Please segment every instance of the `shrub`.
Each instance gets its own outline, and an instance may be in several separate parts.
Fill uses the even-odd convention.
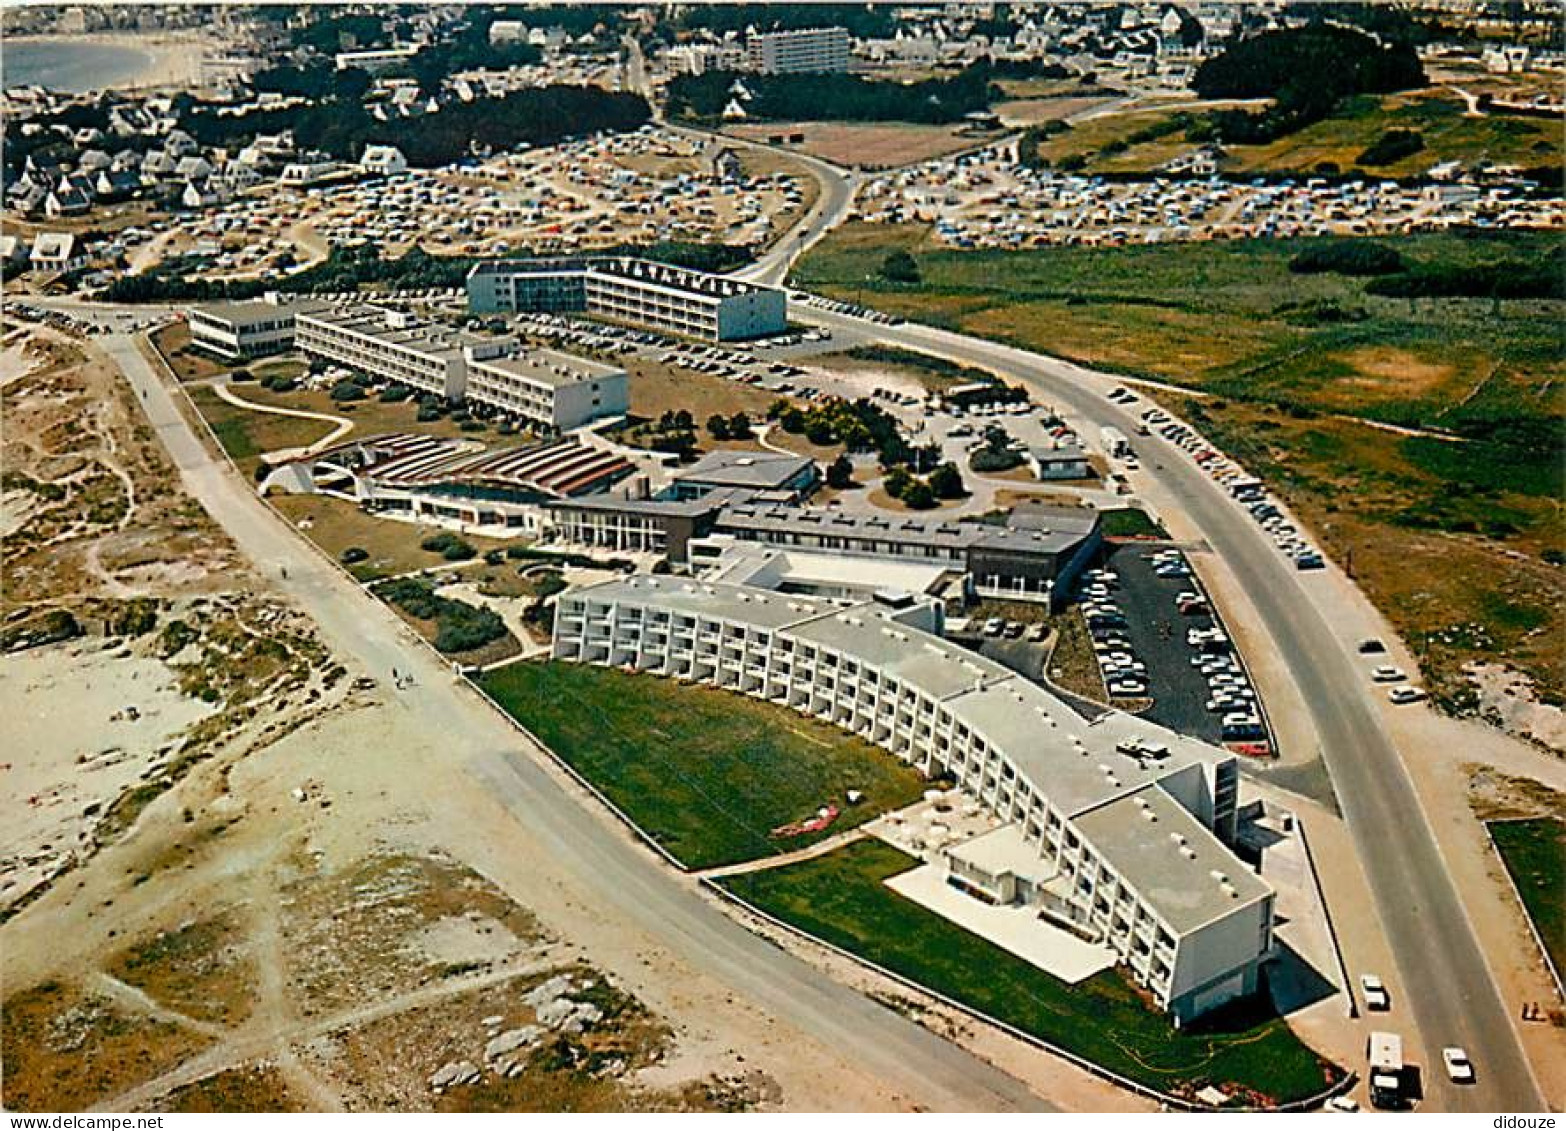
[[[1361,166],[1382,166],[1391,165],[1424,149],[1425,143],[1422,134],[1415,130],[1391,129],[1384,132],[1379,139],[1357,156],[1356,161]]]
[[[356,564],[367,560],[370,556],[367,550],[360,547],[348,547],[339,556],[340,563],[346,566]]]
[[[828,466],[825,477],[828,486],[837,489],[843,489],[853,485],[853,465],[846,455],[840,455]]]
[[[421,543],[421,548],[428,552],[441,554],[447,561],[462,561],[469,560],[477,556],[477,551],[472,545],[460,537],[450,532],[443,532],[426,537]]]
[[[887,254],[880,267],[880,273],[883,278],[894,283],[917,284],[921,279],[919,267],[913,256],[905,249],[897,249]]]
[[[1396,249],[1372,240],[1350,238],[1314,244],[1295,254],[1287,264],[1292,273],[1307,274],[1328,272],[1353,276],[1391,275],[1404,269],[1404,261]]]
[[[911,509],[919,510],[933,508],[936,504],[936,498],[929,484],[919,480],[913,480],[901,496],[904,503]]]
[[[229,376],[231,381],[236,382],[247,382],[253,379],[253,373],[247,368],[239,368],[232,371]]]
[[[967,493],[959,470],[952,462],[945,462],[936,467],[928,476],[928,486],[937,499],[954,499],[964,497]]]
[[[728,420],[720,414],[714,414],[706,421],[706,429],[713,438],[720,441],[728,439],[730,434]]]

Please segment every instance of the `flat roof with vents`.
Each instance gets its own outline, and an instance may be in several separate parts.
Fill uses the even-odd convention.
[[[1073,824],[1078,834],[1114,867],[1176,932],[1185,934],[1272,894],[1272,889],[1243,863],[1200,822],[1161,789],[1150,786],[1076,817]]]
[[[469,362],[470,370],[489,371],[503,377],[515,377],[530,383],[554,388],[568,386],[583,382],[601,380],[623,375],[625,370],[574,355],[546,348],[528,348],[498,357]]]

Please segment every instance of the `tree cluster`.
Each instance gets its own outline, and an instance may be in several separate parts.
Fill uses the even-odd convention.
[[[668,86],[668,110],[670,117],[706,121],[716,120],[734,97],[730,90],[736,80],[742,81],[753,97],[743,104],[748,118],[783,121],[905,121],[938,124],[957,123],[969,112],[985,109],[997,95],[987,64],[973,64],[955,76],[910,82],[879,81],[849,74],[759,75],[722,71],[676,77]]]
[[[1267,31],[1230,42],[1221,53],[1203,62],[1193,78],[1193,87],[1204,98],[1272,98],[1275,104],[1257,114],[1239,110],[1217,111],[1207,118],[1213,132],[1226,143],[1263,144],[1328,116],[1344,98],[1360,94],[1381,94],[1425,86],[1426,77],[1413,46],[1409,42],[1381,41],[1358,29],[1318,21],[1299,27]]]
[[[437,594],[432,583],[423,578],[405,577],[387,581],[375,586],[373,591],[379,596],[397,606],[416,619],[436,622],[435,648],[444,654],[468,652],[505,637],[508,633],[504,623],[495,612]]]

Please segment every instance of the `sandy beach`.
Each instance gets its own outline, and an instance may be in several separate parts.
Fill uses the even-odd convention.
[[[216,43],[189,35],[121,33],[96,34],[37,36],[6,36],[3,50],[6,55],[19,49],[67,46],[74,48],[101,48],[135,52],[144,57],[146,62],[131,73],[108,73],[95,82],[93,89],[127,89],[148,90],[167,87],[186,88],[200,84],[202,58]],[[80,84],[62,84],[60,89],[73,89]],[[41,85],[52,85],[45,79],[38,79]]]

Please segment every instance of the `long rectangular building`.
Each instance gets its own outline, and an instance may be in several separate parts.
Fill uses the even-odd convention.
[[[477,264],[466,279],[469,308],[474,314],[529,312],[581,312],[654,330],[713,341],[743,340],[781,333],[786,329],[786,297],[780,289],[633,257],[600,257],[579,259],[497,261]]]
[[[361,370],[379,379],[400,383],[421,392],[491,408],[539,429],[566,431],[601,417],[623,415],[628,409],[628,378],[624,370],[555,350],[526,347],[515,340],[462,333],[398,312],[361,304],[298,312],[294,343],[307,356]]]
[[[406,313],[362,304],[355,304],[300,313],[296,319],[296,346],[309,357],[357,369],[377,378],[402,384],[423,393],[434,393],[454,402],[462,400],[465,393],[469,350],[476,357],[501,355],[510,343],[504,339],[488,339],[460,333],[418,319]]]
[[[566,592],[557,600],[552,653],[557,660],[630,668],[731,689],[828,721],[889,750],[930,777],[949,777],[1013,829],[1032,860],[1008,874],[1008,892],[1043,916],[1113,950],[1138,982],[1182,1023],[1258,988],[1258,970],[1272,950],[1274,892],[1228,848],[1235,835],[1238,773],[1233,755],[1115,711],[1090,723],[1045,689],[936,634],[938,615],[922,603],[896,608],[874,600],[851,604],[742,586],[638,575]],[[983,890],[998,868],[968,863],[968,886]]]

